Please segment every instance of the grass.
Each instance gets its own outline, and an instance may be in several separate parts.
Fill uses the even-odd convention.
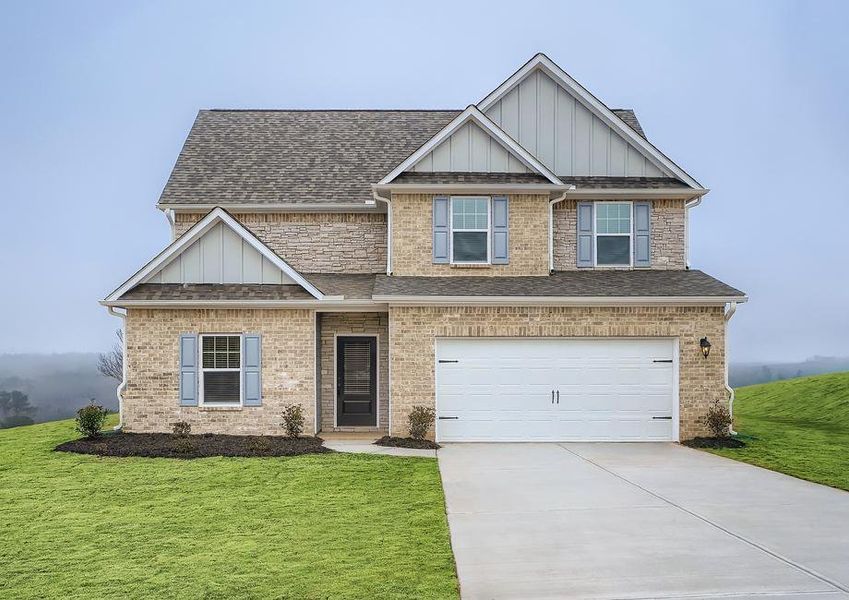
[[[70,420],[0,431],[0,597],[29,598],[292,598],[315,599],[338,598],[458,598],[458,588],[439,475],[435,459],[336,454],[312,455],[287,458],[211,458],[195,460],[108,458],[53,452],[52,447],[75,436]]]
[[[804,479],[843,489],[849,491],[849,372],[793,379],[746,387],[738,389],[734,406],[736,428],[748,445],[740,449],[711,450],[716,454],[764,467]]]

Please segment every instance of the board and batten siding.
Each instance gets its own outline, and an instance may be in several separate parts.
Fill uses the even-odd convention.
[[[538,70],[529,75],[484,112],[487,116],[547,167],[560,176],[615,176],[658,177],[668,175],[643,155],[641,151],[612,129],[545,73]]]
[[[420,172],[528,173],[528,169],[524,164],[479,126],[473,122],[468,122],[423,157],[413,166],[412,171]]]
[[[230,228],[219,223],[158,271],[145,280],[146,283],[249,283],[272,284],[292,284],[296,283]]]

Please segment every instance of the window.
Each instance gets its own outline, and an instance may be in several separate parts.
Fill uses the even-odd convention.
[[[489,263],[490,199],[486,197],[451,197],[451,263]]]
[[[241,405],[241,335],[201,335],[201,403],[205,405]]]
[[[597,202],[595,206],[595,224],[596,264],[600,266],[631,266],[632,228],[632,204],[627,202]]]

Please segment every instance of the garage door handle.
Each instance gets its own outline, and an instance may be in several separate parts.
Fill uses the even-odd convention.
[[[674,361],[671,359],[656,359],[652,361],[655,363],[671,363]]]
[[[673,418],[670,416],[653,416],[652,419],[657,420],[670,420]]]
[[[441,416],[437,418],[440,420],[456,420],[460,418],[456,416],[455,416]]]
[[[551,392],[551,403],[554,404],[555,400],[555,392],[553,389]]]
[[[441,359],[437,361],[441,364],[446,363],[457,363],[460,361],[456,360],[445,360]]]
[[[560,400],[560,394],[559,390],[557,390],[556,395],[556,402],[559,406]]]

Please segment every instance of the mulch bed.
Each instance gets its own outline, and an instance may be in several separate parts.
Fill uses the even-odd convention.
[[[420,439],[384,436],[373,443],[376,445],[391,447],[418,449],[438,449],[442,446],[433,441],[425,439],[418,440]]]
[[[686,446],[694,448],[708,448],[712,449],[733,448],[741,448],[746,446],[746,442],[734,437],[729,436],[727,437],[698,437],[682,442]]]
[[[294,439],[281,436],[245,436],[210,434],[192,435],[182,437],[166,433],[132,433],[112,432],[95,439],[85,438],[63,443],[56,447],[56,451],[119,457],[159,457],[188,459],[210,457],[268,457],[289,456],[333,452],[323,445],[323,439],[316,437],[302,437]]]

